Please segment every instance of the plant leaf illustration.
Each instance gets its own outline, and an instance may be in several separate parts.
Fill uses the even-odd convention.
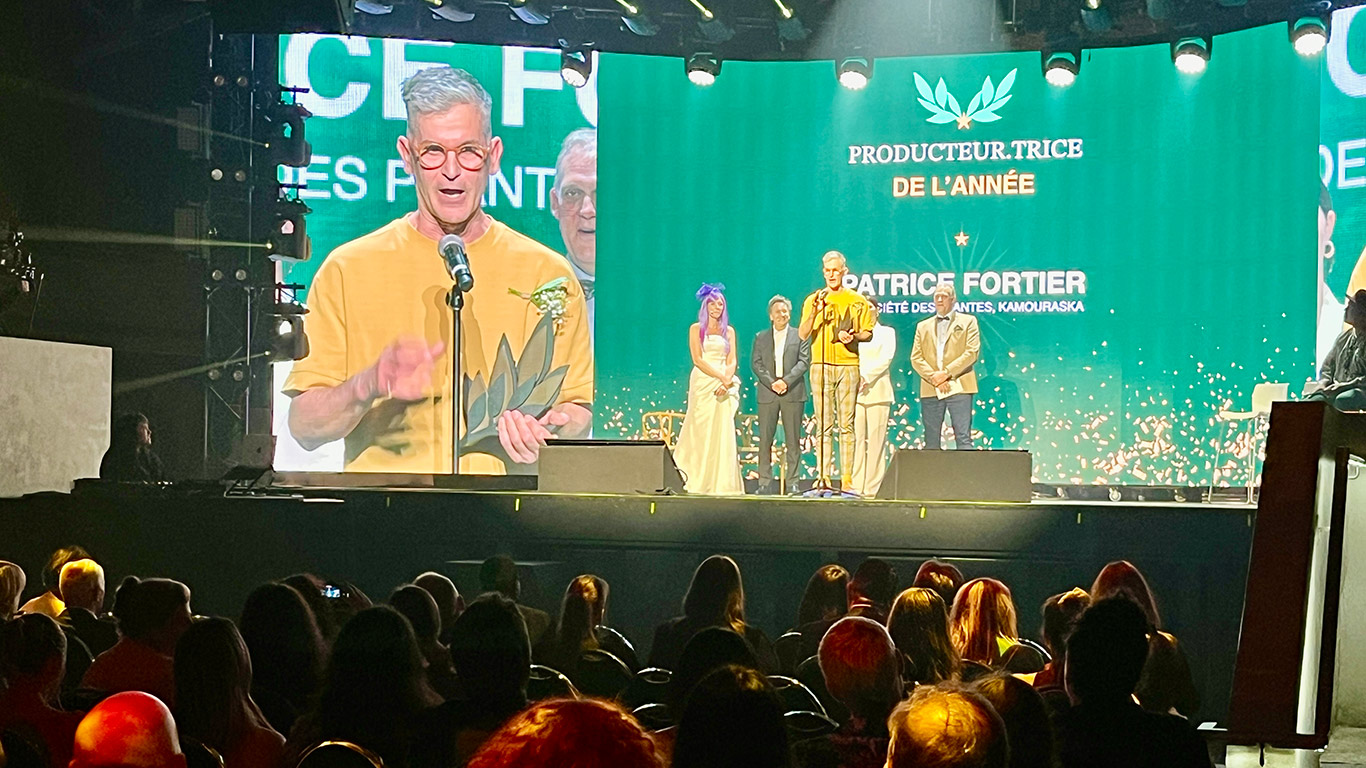
[[[946,93],[947,97],[948,105],[947,105],[950,112],[954,113],[955,116],[961,115],[962,111],[959,103],[952,93]]]
[[[979,122],[992,122],[1002,119],[996,114],[988,110],[983,110],[976,113],[972,116],[973,120]]]
[[[527,401],[522,407],[523,411],[539,418],[554,406],[560,395],[563,381],[569,368],[567,365],[552,370],[533,390]]]
[[[933,92],[927,81],[918,73],[913,73],[916,88],[922,99],[922,103],[927,102],[934,102],[934,97]]]
[[[982,101],[982,95],[980,92],[974,96],[969,103],[967,110],[967,114],[970,116],[976,112]]]
[[[995,91],[990,75],[988,75],[985,79],[980,93],[983,104],[988,104],[993,100]]]
[[[946,107],[948,93],[946,84],[942,76],[939,80],[935,90],[935,103],[942,108],[942,107]]]
[[[941,111],[927,119],[927,122],[938,124],[953,122],[958,118],[952,114],[945,111]]]

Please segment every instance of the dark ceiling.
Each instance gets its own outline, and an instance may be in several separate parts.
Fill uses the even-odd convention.
[[[1099,0],[1100,11],[1083,13],[1085,0],[780,0],[718,0],[696,0],[715,16],[709,23],[693,0],[586,0],[566,4],[534,0],[374,0],[393,9],[384,15],[356,11],[349,0],[209,0],[218,32],[255,32],[310,31],[545,47],[589,44],[597,50],[675,56],[705,49],[725,59],[764,60],[832,59],[852,55],[883,57],[1022,50],[1097,48],[1170,42],[1182,37],[1215,35],[1360,4],[1366,0],[1295,2],[1284,0]],[[637,35],[623,21],[626,3],[639,9],[655,29],[652,35]],[[473,13],[473,19],[458,23],[434,16],[430,2],[443,2],[446,9]],[[548,19],[545,24],[527,24],[512,9],[523,1]],[[782,6],[792,10],[792,19],[783,19]]]

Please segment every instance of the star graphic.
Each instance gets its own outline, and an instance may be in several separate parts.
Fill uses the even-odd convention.
[[[960,130],[969,128],[972,122],[971,116],[964,114],[958,116],[956,120],[957,125]]]
[[[970,238],[966,233],[960,230],[960,232],[953,236],[957,246],[964,247],[967,245]]]

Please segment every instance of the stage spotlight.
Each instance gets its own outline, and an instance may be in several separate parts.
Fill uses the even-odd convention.
[[[376,0],[355,0],[354,5],[355,10],[372,15],[384,15],[393,12],[393,4]]]
[[[713,54],[704,52],[698,52],[685,61],[685,70],[690,81],[695,85],[704,87],[712,85],[718,76],[721,68],[721,60]]]
[[[779,10],[777,22],[777,28],[780,44],[803,41],[810,35],[810,31],[790,6],[786,5],[780,0],[776,0]]]
[[[510,0],[509,5],[514,14],[525,23],[531,25],[540,25],[547,24],[550,19],[550,11],[542,0]]]
[[[463,23],[473,20],[475,16],[465,0],[425,0],[434,17],[457,23]]]
[[[1097,4],[1096,7],[1091,7],[1091,2],[1087,0],[1081,8],[1080,13],[1083,24],[1090,32],[1104,32],[1110,30],[1113,24],[1108,7]]]
[[[643,0],[615,0],[624,10],[621,18],[628,30],[639,36],[653,36],[658,33],[659,27],[639,3]]]
[[[266,244],[268,258],[277,261],[304,262],[311,258],[311,241],[307,234],[305,216],[312,211],[301,200],[291,199],[281,199],[275,203],[275,223],[271,238]]]
[[[309,342],[305,329],[303,316],[310,311],[290,296],[276,302],[271,313],[271,322],[267,345],[268,355],[272,361],[290,360],[301,360],[308,356]],[[293,289],[288,286],[276,285],[277,294]]]
[[[265,117],[272,127],[273,135],[264,143],[276,164],[299,168],[307,167],[311,161],[311,146],[306,139],[304,120],[312,115],[307,109],[297,103],[291,104],[275,102],[266,106]]]
[[[1289,23],[1289,38],[1297,53],[1303,56],[1313,56],[1318,54],[1326,47],[1330,34],[1329,17],[1306,16]]]
[[[706,42],[713,44],[723,43],[734,37],[736,31],[721,19],[716,13],[699,0],[688,0],[699,12],[698,28]]]
[[[561,67],[561,76],[566,83],[576,88],[581,88],[587,83],[592,71],[592,50],[587,47],[562,48]]]
[[[840,84],[844,87],[851,90],[860,90],[866,87],[871,77],[872,69],[872,63],[870,59],[859,57],[851,57],[841,60],[837,66],[837,77]]]
[[[1049,84],[1059,87],[1067,87],[1074,83],[1079,73],[1079,55],[1071,52],[1060,51],[1045,54],[1043,58],[1044,77]]]
[[[1207,66],[1211,54],[1212,40],[1208,38],[1192,37],[1179,40],[1171,45],[1171,53],[1173,61],[1177,69],[1184,74],[1193,75],[1203,73]]]

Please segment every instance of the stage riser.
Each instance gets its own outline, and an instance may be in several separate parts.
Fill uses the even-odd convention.
[[[523,569],[524,601],[555,613],[564,585],[577,573],[596,572],[612,584],[608,620],[636,642],[643,659],[655,624],[677,613],[692,570],[703,557],[718,552],[734,555],[744,572],[748,617],[773,637],[791,627],[805,581],[816,567],[832,560],[853,569],[864,556],[879,555],[893,562],[905,587],[926,557],[952,560],[969,576],[999,577],[1013,589],[1023,634],[1037,635],[1043,598],[1077,585],[1087,589],[1099,568],[1112,559],[1131,559],[1145,572],[1158,596],[1165,625],[1185,643],[1206,702],[1201,718],[1214,720],[1226,710],[1250,541],[1250,512],[1196,506],[927,504],[771,499],[760,500],[485,493],[347,491],[318,502],[284,499],[160,498],[121,499],[51,495],[0,501],[0,537],[6,557],[20,563],[29,574],[29,595],[38,593],[42,561],[55,546],[80,542],[106,564],[110,593],[124,574],[175,576],[191,585],[195,612],[235,616],[252,586],[302,569],[353,581],[377,601],[425,569],[441,570],[453,577],[464,595],[478,592],[477,562],[501,551],[532,564]]]

